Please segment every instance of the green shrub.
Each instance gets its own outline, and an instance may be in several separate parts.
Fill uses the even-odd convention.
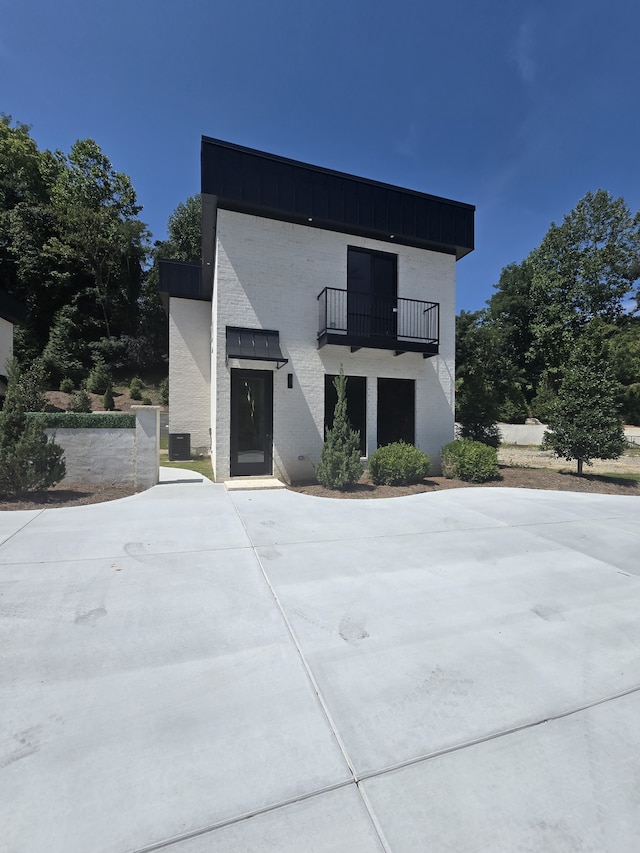
[[[44,428],[57,429],[76,429],[87,428],[102,429],[133,429],[136,425],[136,414],[125,412],[93,413],[52,412],[42,415]]]
[[[92,410],[92,404],[91,399],[85,388],[81,387],[72,394],[67,407],[67,411],[79,413],[90,413]]]
[[[169,405],[169,378],[165,377],[161,382],[159,387],[161,404],[164,405]]]
[[[141,404],[146,406],[150,405],[154,405],[151,399],[147,396],[143,396],[141,400]]]
[[[143,384],[139,378],[135,377],[131,380],[129,387],[129,391],[131,399],[138,401],[142,399]]]
[[[364,468],[360,459],[360,433],[353,430],[347,417],[346,390],[347,379],[341,366],[340,374],[334,380],[337,396],[337,401],[334,411],[333,426],[327,429],[320,462],[316,469],[316,476],[320,484],[328,488],[341,490],[351,488],[363,474]]]
[[[430,459],[428,455],[412,445],[400,441],[377,449],[372,455],[369,464],[369,475],[375,484],[394,485],[405,485],[420,482],[430,471]]]
[[[496,477],[499,473],[499,469],[496,449],[480,442],[467,439],[453,441],[443,447],[441,452],[443,473],[446,478],[456,478],[468,482],[485,482]]]
[[[99,359],[88,375],[86,383],[87,390],[93,393],[103,395],[112,384],[111,372],[104,360]]]
[[[26,492],[48,488],[61,481],[66,473],[63,450],[44,434],[44,415],[37,413],[28,415],[23,404],[20,383],[21,376],[19,366],[14,359],[8,365],[8,389],[3,410],[0,414],[0,495],[13,496]]]
[[[59,388],[61,392],[71,394],[74,389],[74,383],[72,379],[68,377],[61,380]]]
[[[103,407],[105,411],[113,411],[115,408],[115,404],[113,392],[111,385],[109,384],[103,395]]]

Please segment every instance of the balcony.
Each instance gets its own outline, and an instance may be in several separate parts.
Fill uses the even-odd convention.
[[[411,352],[417,352],[428,358],[438,353],[439,339],[439,303],[404,298],[386,299],[375,298],[368,294],[326,287],[318,296],[319,321],[318,346],[333,345],[350,346],[352,352],[362,348],[393,350],[395,355]]]

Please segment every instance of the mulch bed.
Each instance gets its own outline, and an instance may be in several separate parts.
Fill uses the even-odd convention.
[[[135,494],[135,490],[130,486],[109,486],[75,485],[64,483],[47,490],[30,493],[11,499],[0,500],[0,511],[9,510],[29,510],[79,506],[115,500]]]
[[[349,491],[342,491],[327,489],[316,483],[301,483],[290,486],[292,490],[313,496],[352,499],[385,498],[439,491],[455,488],[502,487],[640,496],[640,482],[591,474],[580,477],[575,473],[566,473],[547,469],[521,468],[501,466],[499,478],[480,484],[467,483],[459,480],[433,476],[427,478],[420,483],[412,486],[376,486],[364,477]]]
[[[503,487],[640,496],[640,482],[619,478],[590,474],[580,477],[576,473],[560,472],[547,469],[523,468],[501,466],[499,478],[482,484],[474,484],[442,477],[429,477],[418,484],[410,486],[376,486],[364,476],[351,490],[343,491],[327,489],[316,483],[299,483],[288,487],[293,491],[314,496],[344,499],[373,499],[396,497],[458,488]],[[61,484],[49,490],[33,493],[9,500],[0,500],[0,510],[28,510],[78,506],[109,501],[129,496],[136,492],[133,488],[125,486],[97,486]]]

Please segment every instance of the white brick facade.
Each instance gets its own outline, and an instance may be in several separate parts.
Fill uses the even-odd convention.
[[[185,431],[198,436],[198,444],[211,425],[212,455],[216,480],[228,478],[230,461],[230,370],[239,363],[225,360],[225,332],[227,325],[279,330],[282,353],[290,362],[278,371],[273,363],[243,362],[242,367],[273,370],[273,474],[287,480],[308,479],[321,455],[324,426],[324,375],[338,373],[342,364],[346,374],[367,377],[367,456],[377,447],[377,377],[415,379],[415,444],[431,455],[435,469],[439,464],[439,448],[454,437],[455,258],[451,255],[219,209],[217,219],[216,259],[212,311],[212,335],[201,311],[208,303],[171,299],[171,314],[176,303],[181,303],[171,326],[171,432]],[[317,297],[325,287],[347,288],[347,250],[348,245],[398,254],[397,297],[440,302],[440,354],[425,360],[419,352],[394,356],[394,351],[363,349],[351,354],[349,347],[330,345],[317,349],[318,317]],[[201,359],[211,343],[211,395],[206,417],[202,408],[209,367],[205,370]],[[177,385],[183,385],[181,406],[175,414]],[[293,374],[293,389],[287,387],[287,374]],[[196,345],[190,336],[197,334],[202,336]]]
[[[209,453],[211,448],[210,421],[211,403],[211,303],[204,301],[171,297],[169,313],[169,378],[170,398],[169,433],[190,433],[192,452]]]

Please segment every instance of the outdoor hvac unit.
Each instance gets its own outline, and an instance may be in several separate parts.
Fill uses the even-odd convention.
[[[186,461],[190,460],[190,433],[169,433],[169,461]]]

